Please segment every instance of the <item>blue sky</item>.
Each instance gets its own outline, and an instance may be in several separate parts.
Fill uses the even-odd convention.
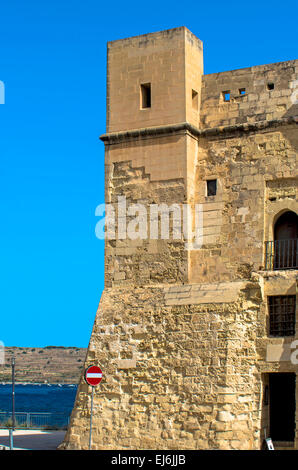
[[[0,339],[7,346],[39,347],[50,345],[87,347],[103,286],[104,246],[95,236],[95,207],[104,201],[104,146],[97,138],[105,131],[106,41],[118,39],[185,25],[204,42],[204,73],[210,73],[297,58],[297,1],[243,2],[184,2],[179,1],[121,2],[46,0],[42,2],[10,0],[2,3],[0,13],[0,79],[5,85],[5,105],[0,105],[0,203],[1,211],[0,252]]]

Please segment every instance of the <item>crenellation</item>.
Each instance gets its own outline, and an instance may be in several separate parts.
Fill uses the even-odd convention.
[[[297,74],[294,67],[298,61],[288,61],[282,63],[259,66],[243,69],[207,75],[204,75],[202,79],[204,84],[202,88],[202,105],[201,114],[203,127],[240,124],[242,123],[269,120],[280,118],[285,114],[293,116],[297,114],[297,109],[293,109],[293,104],[291,100],[293,81],[297,80]],[[228,90],[230,93],[230,102],[223,103],[222,93]],[[267,87],[268,83],[274,83],[274,89],[269,91]],[[245,94],[239,94],[240,89],[245,89]],[[232,120],[236,117],[236,121]]]

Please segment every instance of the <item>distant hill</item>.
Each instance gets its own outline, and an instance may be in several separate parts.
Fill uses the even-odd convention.
[[[43,348],[13,347],[5,347],[5,364],[0,365],[0,382],[11,382],[11,361],[13,354],[15,357],[15,382],[46,383],[53,383],[78,384],[83,370],[87,348],[65,347],[48,346]]]

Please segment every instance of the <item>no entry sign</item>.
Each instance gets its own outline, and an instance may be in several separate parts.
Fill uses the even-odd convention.
[[[87,383],[88,384],[92,386],[96,386],[101,382],[102,378],[102,370],[97,366],[89,366],[85,371],[85,380]]]
[[[91,451],[92,430],[92,421],[93,409],[94,391],[94,387],[98,385],[101,382],[102,378],[102,371],[100,367],[93,365],[88,367],[85,371],[85,380],[87,384],[92,386],[91,406],[90,417],[90,427],[89,444],[89,448]]]

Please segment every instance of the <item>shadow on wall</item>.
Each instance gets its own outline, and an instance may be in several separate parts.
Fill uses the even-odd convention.
[[[298,151],[298,133],[296,128],[295,127],[291,129],[290,128],[286,128],[282,129],[282,132],[284,136],[291,144],[291,145],[295,151]],[[283,116],[283,118],[293,118],[296,123],[298,123],[298,102],[291,106]],[[297,102],[298,100],[298,89],[297,91]]]

